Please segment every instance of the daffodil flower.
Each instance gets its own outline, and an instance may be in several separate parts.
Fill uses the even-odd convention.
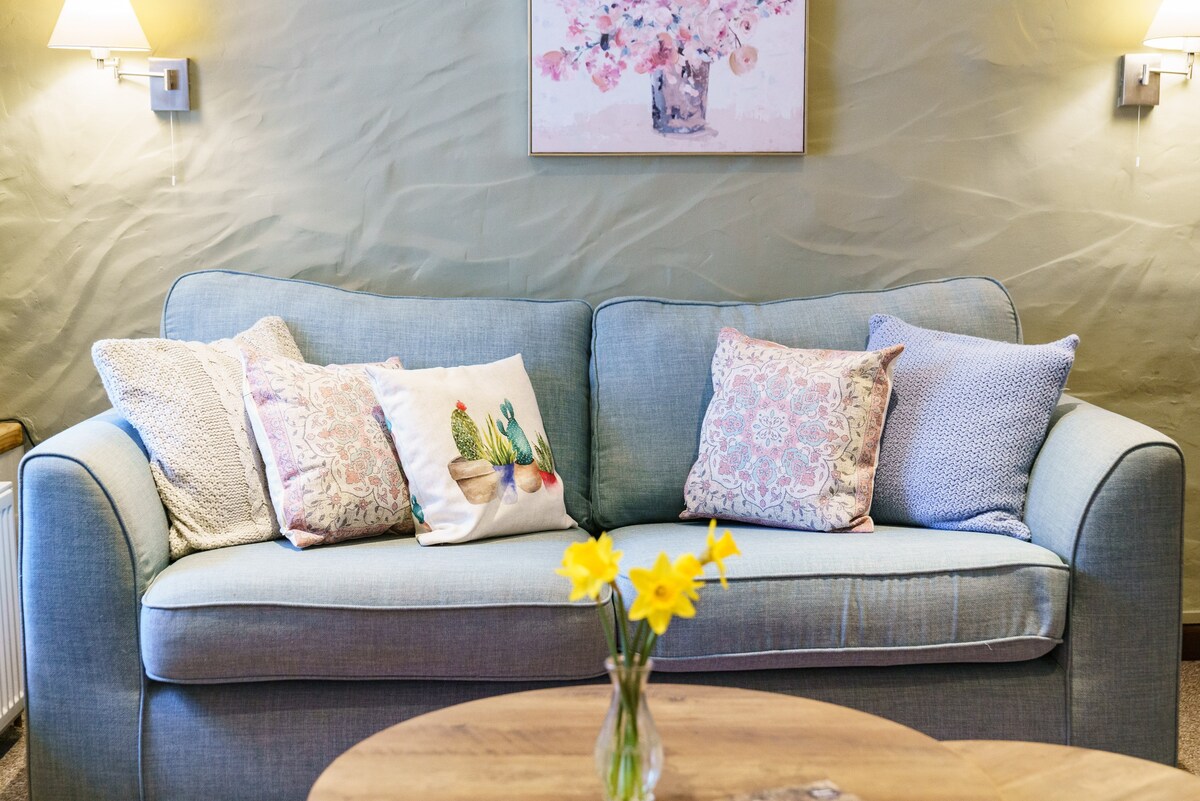
[[[629,577],[638,595],[629,611],[629,620],[645,620],[656,635],[660,636],[665,633],[673,617],[691,618],[696,614],[692,600],[698,598],[696,590],[702,584],[694,579],[694,555],[690,561],[683,557],[673,565],[666,553],[660,553],[653,569],[635,568],[630,571]]]
[[[720,540],[715,539],[716,519],[711,519],[706,542],[706,549],[700,561],[704,565],[711,563],[716,564],[720,575],[720,581],[723,588],[728,588],[724,559],[734,555],[742,555],[730,531],[726,530]]]
[[[557,569],[556,573],[570,579],[573,585],[569,600],[574,601],[587,597],[597,601],[604,586],[615,581],[623,552],[613,550],[613,539],[605,532],[597,539],[591,539],[569,545],[564,554],[561,568]]]

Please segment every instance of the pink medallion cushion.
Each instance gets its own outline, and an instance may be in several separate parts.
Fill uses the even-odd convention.
[[[413,522],[408,488],[381,409],[368,380],[366,365],[341,365],[319,366],[243,348],[246,406],[266,468],[268,488],[282,534],[300,548],[386,533],[413,533]],[[403,368],[397,358],[373,367],[398,371]]]
[[[712,365],[713,395],[702,425],[699,454],[686,482],[684,519],[716,518],[809,531],[873,531],[870,509],[881,434],[891,391],[891,365],[903,350],[903,344],[871,352],[796,349],[749,337],[731,327],[720,331]]]

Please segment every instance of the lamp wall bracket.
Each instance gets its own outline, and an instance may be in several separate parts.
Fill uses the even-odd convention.
[[[1153,106],[1158,105],[1160,101],[1161,71],[1162,56],[1158,55],[1142,54],[1126,54],[1120,59],[1119,80],[1118,107]]]
[[[1120,59],[1120,80],[1118,102],[1118,107],[1145,106],[1159,105],[1160,99],[1161,75],[1181,75],[1190,80],[1194,75],[1195,53],[1187,53],[1186,68],[1181,70],[1162,69],[1162,56],[1145,54],[1127,54]]]
[[[145,77],[150,79],[151,108],[155,111],[187,111],[191,110],[190,103],[189,59],[150,58],[148,71],[128,71],[120,69],[121,63],[119,58],[109,58],[98,62],[98,66],[112,68],[114,79],[119,80],[126,77]]]

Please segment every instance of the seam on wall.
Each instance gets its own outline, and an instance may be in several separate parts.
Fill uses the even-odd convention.
[[[1175,442],[1157,441],[1134,445],[1128,448],[1117,457],[1093,490],[1077,525],[1071,553],[1071,577],[1068,587],[1068,610],[1064,640],[1069,642],[1072,635],[1070,623],[1074,608],[1075,584],[1075,573],[1078,563],[1078,553],[1084,529],[1096,501],[1116,472],[1131,455],[1142,450],[1164,447],[1175,452],[1179,459],[1180,475],[1180,511],[1177,541],[1181,554],[1184,540],[1184,526],[1183,505],[1186,492],[1186,475],[1184,471],[1185,460],[1182,451]],[[1072,643],[1068,648],[1067,655],[1065,697],[1065,724],[1067,728],[1067,745],[1073,744],[1074,737],[1073,716],[1074,711],[1073,690],[1075,648]],[[1177,591],[1179,610],[1182,614],[1182,566]],[[1178,729],[1178,702],[1173,706],[1174,730]],[[1181,643],[1177,642],[1175,662],[1178,663],[1181,655]],[[1178,757],[1178,737],[1175,737],[1173,763]]]
[[[473,296],[456,297],[405,295],[390,295],[360,290],[351,290],[331,284],[322,283],[305,279],[285,277],[227,269],[212,269],[188,272],[176,278],[166,294],[160,319],[160,333],[165,337],[169,336],[166,329],[167,323],[167,311],[174,293],[181,283],[188,279],[209,275],[228,275],[253,279],[311,286],[343,294],[389,300],[393,299],[462,302],[508,301],[541,304],[582,304],[589,312],[589,317],[594,310],[590,303],[581,299],[561,298],[532,298]]]
[[[103,494],[109,504],[112,513],[119,526],[126,545],[134,588],[133,609],[134,621],[138,620],[140,601],[138,594],[138,569],[131,538],[115,501],[107,488],[90,467],[77,458],[55,453],[38,454],[34,453],[22,460],[19,470],[21,489],[20,505],[21,535],[20,539],[21,551],[19,562],[23,566],[25,511],[25,492],[28,485],[25,479],[25,470],[28,465],[40,459],[60,459],[74,464],[86,472]],[[139,702],[137,746],[138,801],[145,801],[144,767],[142,759],[144,731],[142,710],[145,702],[146,674],[142,665],[139,686]],[[135,640],[140,665],[141,646],[140,626],[135,625]],[[20,582],[22,603],[24,609],[24,581]],[[27,736],[26,743],[27,771],[30,744]],[[26,685],[28,689],[28,659],[25,659]],[[26,703],[28,709],[29,697],[27,692]],[[32,793],[32,774],[30,784]]]

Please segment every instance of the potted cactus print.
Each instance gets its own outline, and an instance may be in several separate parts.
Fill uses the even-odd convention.
[[[426,522],[422,508],[415,496],[410,496],[411,508],[411,512],[414,520],[415,528],[415,533],[427,533],[432,531],[432,527]]]
[[[537,466],[534,462],[534,450],[522,428],[516,420],[512,404],[507,398],[501,406],[501,414],[507,423],[496,422],[497,430],[508,439],[514,453],[514,476],[516,484],[523,492],[531,493],[540,490],[542,486],[542,478]]]
[[[555,469],[555,464],[551,447],[540,431],[537,435],[537,443],[534,447],[536,456],[536,465],[543,483],[548,489],[555,486],[558,480]]]
[[[502,478],[493,468],[493,464],[485,454],[484,442],[477,425],[467,413],[465,404],[459,400],[451,414],[451,433],[460,455],[449,463],[448,468],[452,478],[456,481],[468,502],[474,504],[485,504],[498,497]]]
[[[517,492],[514,475],[516,455],[510,441],[499,433],[499,429],[493,417],[489,414],[482,435],[483,449],[481,453],[498,476],[501,499],[506,504],[517,503]]]

